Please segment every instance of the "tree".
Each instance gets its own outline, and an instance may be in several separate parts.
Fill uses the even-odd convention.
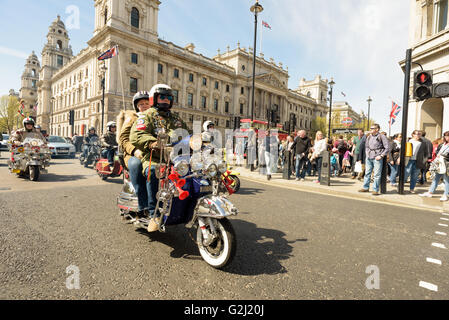
[[[317,131],[321,131],[325,137],[326,135],[327,137],[328,123],[326,117],[317,117],[312,120],[312,132],[314,135]]]
[[[5,95],[0,98],[0,132],[8,132],[10,135],[13,130],[15,125],[18,123],[19,119],[18,110],[20,105],[17,97]]]

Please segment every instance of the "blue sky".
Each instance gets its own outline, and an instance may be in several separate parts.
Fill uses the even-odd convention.
[[[258,20],[265,20],[272,30],[259,26],[257,49],[260,53],[260,39],[262,31],[262,50],[267,60],[271,58],[289,68],[289,86],[292,90],[298,87],[300,78],[312,79],[319,73],[325,78],[335,77],[334,101],[346,101],[358,112],[367,110],[367,97],[372,96],[371,113],[376,121],[386,130],[392,98],[402,105],[403,82],[404,76],[398,64],[404,57],[408,42],[409,0],[259,0],[265,9]],[[70,42],[75,54],[87,46],[86,42],[91,38],[94,26],[94,0],[42,0],[38,1],[24,0],[0,0],[0,71],[0,94],[7,94],[11,87],[18,91],[26,57],[34,50],[39,58],[51,23],[59,13],[65,24],[72,13],[65,11],[72,6],[79,8],[80,16],[79,29],[69,29]],[[242,47],[253,46],[254,17],[249,9],[255,0],[160,0],[159,23],[159,37],[181,46],[194,43],[195,51],[209,57],[216,55],[218,50],[225,51],[228,45],[234,49],[239,41]],[[400,120],[392,128],[392,133],[400,131]]]

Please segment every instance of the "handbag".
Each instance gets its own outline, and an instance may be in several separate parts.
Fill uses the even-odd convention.
[[[362,164],[362,163],[358,161],[358,163],[357,161],[354,168],[354,172],[356,173],[359,173],[363,171]]]

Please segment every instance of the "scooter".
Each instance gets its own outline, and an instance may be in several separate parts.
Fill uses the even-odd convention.
[[[108,159],[106,158],[101,157],[96,163],[95,168],[97,173],[102,180],[106,180],[109,176],[110,177],[112,178],[121,176],[123,172],[123,168],[120,162],[119,157],[116,153],[114,156],[114,164],[112,168],[110,167]],[[117,147],[114,147],[115,150],[117,150]]]
[[[184,224],[189,229],[196,229],[196,241],[201,257],[212,267],[220,269],[229,264],[235,255],[236,247],[236,239],[235,232],[228,218],[239,213],[237,209],[227,198],[225,194],[219,194],[219,186],[222,182],[221,175],[225,172],[226,168],[224,161],[210,155],[206,157],[199,151],[201,147],[201,137],[199,143],[192,142],[195,138],[187,139],[191,148],[196,152],[192,155],[185,151],[182,155],[175,155],[172,149],[173,145],[167,144],[167,138],[163,133],[158,135],[158,144],[160,148],[161,161],[156,165],[156,176],[159,180],[159,187],[156,197],[157,201],[155,214],[159,232],[166,232],[166,226]],[[132,213],[138,213],[138,203],[135,191],[130,181],[127,171],[125,171],[123,188],[117,199],[117,204],[121,214],[125,218],[129,218]],[[133,223],[139,228],[146,228],[150,221],[145,218],[139,218]],[[200,146],[194,149],[193,146]]]
[[[87,158],[85,158],[82,152],[79,158],[80,162],[85,167],[87,168],[90,164],[94,163],[93,164],[93,168],[95,168],[97,162],[100,158],[100,149],[101,151],[99,138],[95,137],[92,137],[89,144],[87,144],[88,148]],[[83,147],[84,149],[84,144]]]

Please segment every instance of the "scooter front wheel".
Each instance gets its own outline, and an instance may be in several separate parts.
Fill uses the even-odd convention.
[[[39,177],[40,171],[40,170],[39,166],[30,166],[29,169],[29,179],[32,181],[37,181]]]
[[[220,269],[229,264],[235,256],[236,246],[236,239],[235,232],[229,220],[225,218],[220,219],[211,219],[217,232],[217,236],[212,243],[206,246],[204,243],[203,234],[200,228],[197,229],[197,244],[202,258],[211,266],[215,268]],[[205,226],[210,229],[209,225]]]
[[[230,186],[234,191],[234,193],[238,192],[240,188],[240,180],[238,176],[234,175],[230,175],[229,177],[233,182]]]

